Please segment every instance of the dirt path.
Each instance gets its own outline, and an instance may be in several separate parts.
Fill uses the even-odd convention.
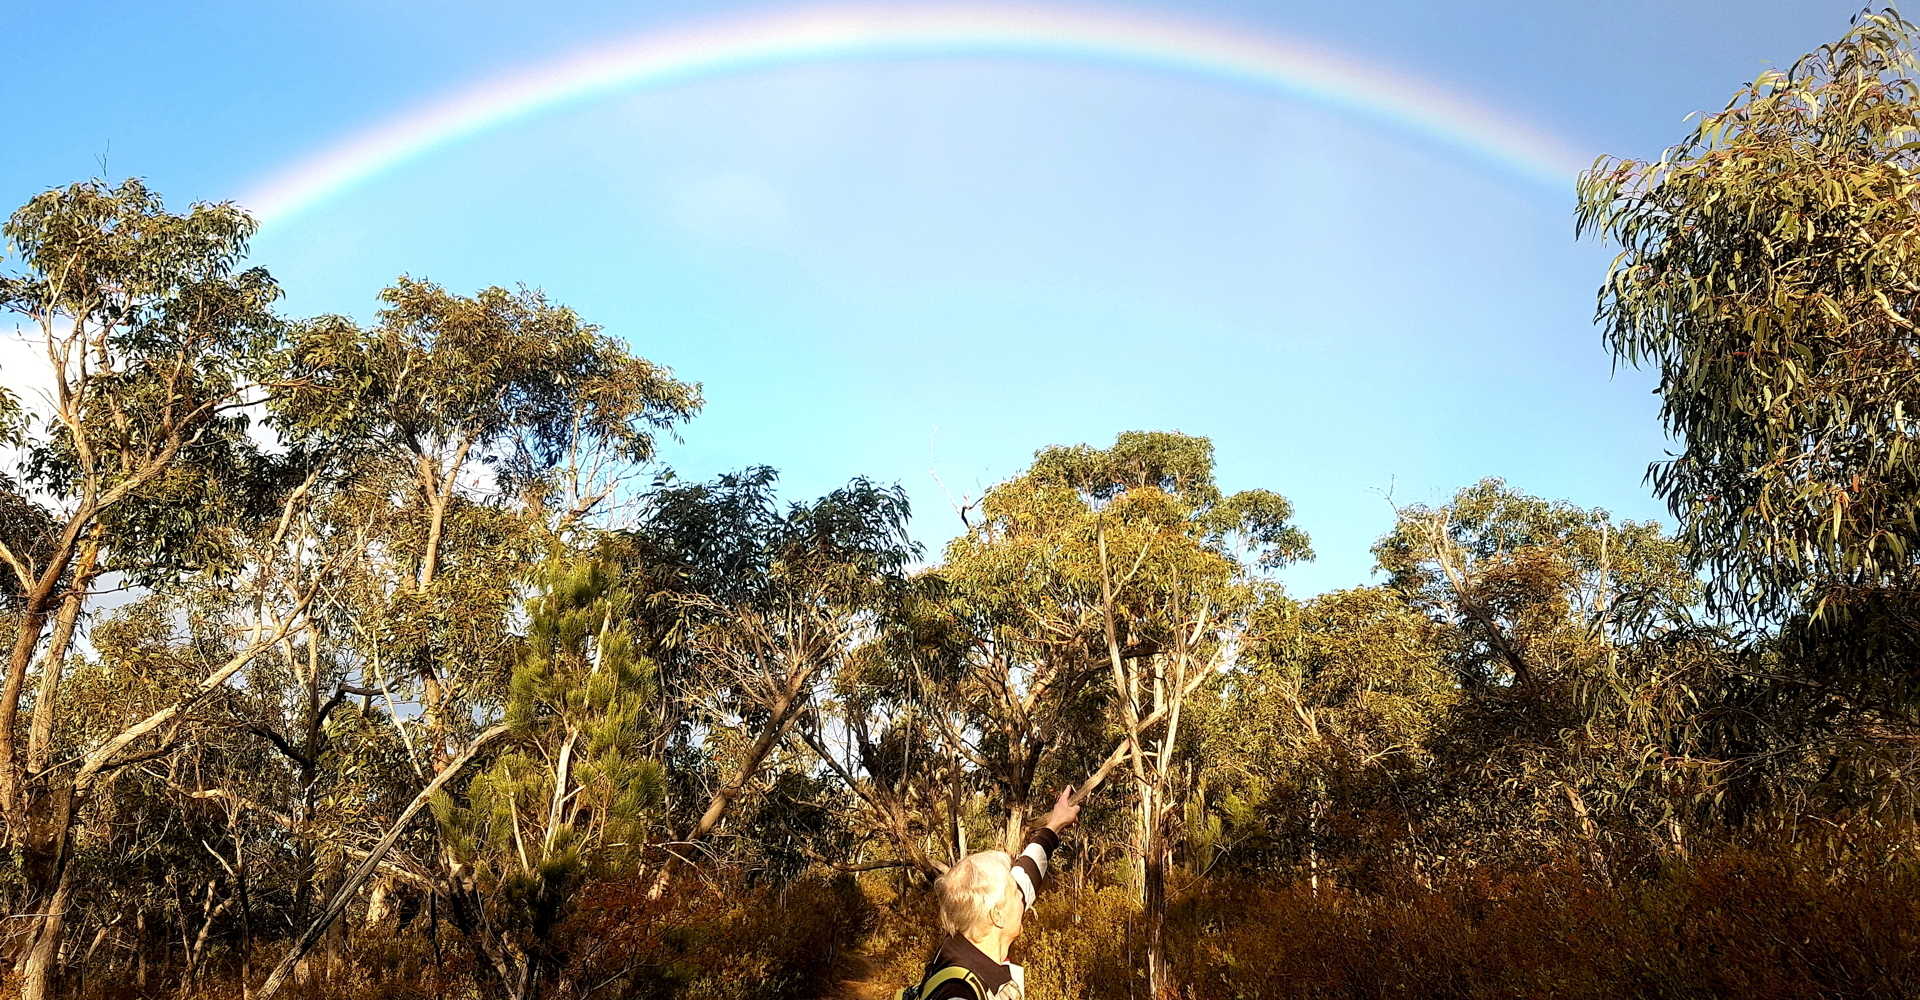
[[[873,961],[867,954],[857,952],[846,956],[846,977],[843,981],[840,990],[832,1000],[891,1000],[901,985],[888,982],[883,971],[885,964]]]
[[[898,981],[902,964],[900,960],[906,950],[918,950],[923,944],[886,935],[871,935],[842,957],[843,975],[840,990],[827,1000],[893,1000],[899,989],[910,984]]]

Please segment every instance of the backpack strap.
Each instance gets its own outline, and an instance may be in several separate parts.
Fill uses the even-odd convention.
[[[956,980],[963,981],[968,985],[975,997],[985,1000],[986,992],[978,978],[971,972],[963,967],[955,965],[948,965],[937,970],[916,987],[903,990],[898,995],[905,1000],[914,1000],[929,997],[942,986]]]

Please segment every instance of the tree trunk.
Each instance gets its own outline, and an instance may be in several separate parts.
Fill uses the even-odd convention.
[[[59,690],[63,677],[62,665],[76,629],[78,619],[86,603],[89,589],[96,578],[100,543],[97,532],[84,540],[74,564],[71,585],[61,600],[50,642],[42,659],[42,673],[31,720],[25,769],[30,775],[45,770],[49,762],[59,701]]]
[[[1152,790],[1150,786],[1141,783],[1138,787],[1138,797],[1135,806],[1133,838],[1134,842],[1133,876],[1134,902],[1144,909],[1148,905],[1149,862],[1152,846],[1152,818],[1154,807]]]
[[[968,842],[965,829],[960,820],[961,805],[962,778],[957,752],[950,750],[946,776],[948,813],[949,863],[956,862],[968,854]],[[904,847],[908,839],[905,824],[900,823],[900,832],[897,838]],[[905,885],[903,872],[902,888],[897,898],[905,898]]]
[[[1598,827],[1592,817],[1584,797],[1571,783],[1561,782],[1561,788],[1574,814],[1581,837],[1588,851],[1589,862],[1595,873],[1605,885],[1611,886],[1613,881]]]
[[[1144,915],[1149,995],[1154,1000],[1169,1000],[1173,997],[1171,977],[1167,965],[1164,944],[1164,932],[1167,904],[1166,891],[1167,847],[1160,816],[1154,816],[1149,824],[1144,871]]]
[[[416,577],[416,593],[425,595],[436,579],[447,512],[457,486],[457,480],[471,445],[471,440],[463,440],[444,473],[425,454],[420,457],[420,482],[429,503],[427,535]],[[432,742],[429,756],[436,769],[445,766],[445,749],[442,745],[441,730],[446,721],[442,717],[445,693],[431,661],[423,659],[419,666],[422,684],[422,718]]]
[[[1321,882],[1319,844],[1321,823],[1326,811],[1326,798],[1319,779],[1315,778],[1309,781],[1307,817],[1307,853],[1310,893],[1318,897]]]
[[[236,830],[234,834],[235,846],[235,879],[240,909],[241,936],[240,959],[240,982],[242,998],[246,1000],[251,997],[252,957],[254,945],[250,894],[241,844]]]
[[[145,994],[149,980],[147,953],[147,916],[144,908],[136,913],[135,921],[134,948],[136,969],[135,976],[135,984],[139,992]]]
[[[294,883],[293,916],[294,926],[304,926],[311,921],[313,902],[313,884],[318,868],[317,852],[309,829],[318,808],[318,764],[324,739],[323,721],[320,717],[319,675],[317,630],[309,628],[306,633],[307,647],[306,664],[294,662],[292,649],[287,650],[289,666],[302,676],[304,698],[300,717],[302,736],[299,759],[293,760],[297,788],[291,820]]]
[[[1025,826],[1033,812],[1033,788],[1039,764],[1044,751],[1045,737],[1037,741],[1029,742],[1015,767],[1012,786],[1009,790],[1010,807],[1004,849],[1011,853],[1019,852],[1024,844]]]
[[[59,585],[77,551],[81,534],[92,521],[95,510],[89,503],[73,515],[38,578],[23,597],[4,681],[0,681],[0,817],[9,833],[27,824],[26,789],[20,761],[16,755],[19,706],[24,693],[26,678],[40,644],[42,633],[55,606]]]
[[[114,923],[103,923],[96,931],[87,948],[72,965],[74,993],[85,996],[86,988],[86,981],[94,956],[102,945],[113,936]]]
[[[75,798],[71,787],[62,785],[49,791],[36,809],[30,809],[27,823],[21,833],[24,882],[27,886],[24,911],[38,917],[27,917],[27,950],[22,969],[22,1000],[48,1000],[57,995],[59,966],[58,955],[71,898],[71,832]]]
[[[58,959],[65,917],[70,907],[72,890],[70,873],[63,864],[54,893],[47,902],[33,934],[22,976],[21,1000],[49,1000],[58,995],[60,964]]]
[[[742,792],[758,771],[791,722],[792,709],[800,693],[815,673],[815,665],[807,664],[795,669],[771,706],[767,725],[747,751],[735,775],[712,798],[706,810],[683,839],[694,842],[711,832],[719,823],[732,803]]]
[[[1031,804],[1024,797],[1011,803],[1005,828],[1004,849],[1010,853],[1016,853],[1021,850],[1024,842],[1025,825]]]
[[[186,974],[183,980],[183,987],[189,984],[197,984],[201,977],[201,961],[214,924],[232,903],[232,897],[224,898],[215,903],[216,883],[210,881],[207,886],[200,928],[187,952]]]

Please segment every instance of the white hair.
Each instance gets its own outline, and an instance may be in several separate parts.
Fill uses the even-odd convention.
[[[960,935],[969,939],[983,937],[993,925],[993,915],[1004,903],[1013,886],[1012,858],[1007,852],[998,850],[973,854],[956,863],[937,880],[936,889],[941,927],[948,933]]]

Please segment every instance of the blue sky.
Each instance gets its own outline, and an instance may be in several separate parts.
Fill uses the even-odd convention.
[[[686,477],[762,463],[782,469],[790,495],[815,495],[856,474],[904,484],[916,502],[916,534],[935,552],[958,524],[951,510],[1053,443],[1106,443],[1122,429],[1173,429],[1213,438],[1226,488],[1267,487],[1291,497],[1320,557],[1284,575],[1303,594],[1365,582],[1393,500],[1430,503],[1483,476],[1639,519],[1662,514],[1640,477],[1663,447],[1647,375],[1612,371],[1590,315],[1610,249],[1572,240],[1572,197],[1392,126],[1244,85],[1081,60],[946,56],[798,64],[622,93],[557,110],[435,151],[263,234],[254,253],[286,286],[288,312],[370,315],[377,291],[403,271],[466,292],[487,284],[534,284],[705,388],[709,406],[664,457]],[[279,169],[379,120],[475,83],[609,40],[764,6],[705,3],[81,3],[0,5],[0,36],[9,38],[9,143],[0,163],[0,200],[14,206],[43,188],[99,173],[141,175],[175,202],[236,197]],[[1720,106],[1739,83],[1841,33],[1854,6],[1827,2],[1426,3],[1114,5],[1307,41],[1465,93],[1595,154],[1652,155],[1684,133],[1687,112]]]

